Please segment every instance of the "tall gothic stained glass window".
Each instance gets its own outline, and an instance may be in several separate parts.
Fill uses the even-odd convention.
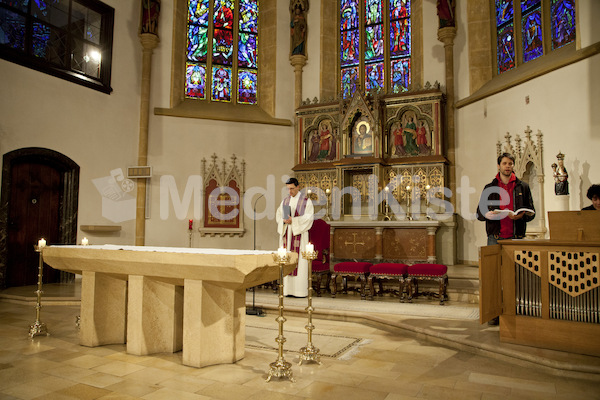
[[[536,59],[575,40],[575,0],[494,0],[496,31],[496,50],[497,72],[499,74],[512,69],[520,65]],[[546,19],[548,14],[550,18]]]
[[[185,98],[243,104],[256,104],[258,97],[257,89],[258,67],[258,0],[188,0],[188,13],[185,91]]]
[[[350,98],[357,90],[362,89],[366,92],[371,91],[380,91],[396,93],[408,90],[410,82],[411,35],[410,0],[340,0],[340,88],[343,98]]]
[[[0,57],[40,71],[108,93],[112,90],[110,86],[114,9],[96,0],[0,0]]]

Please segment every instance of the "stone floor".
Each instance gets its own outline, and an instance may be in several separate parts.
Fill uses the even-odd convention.
[[[265,383],[270,363],[276,360],[277,352],[247,347],[245,358],[235,364],[214,366],[198,369],[181,365],[181,353],[146,356],[128,355],[124,344],[89,348],[79,346],[75,319],[79,314],[77,285],[48,285],[45,289],[45,300],[40,319],[46,323],[51,335],[28,338],[28,327],[35,319],[33,287],[11,288],[0,295],[0,399],[233,399],[345,399],[387,399],[600,399],[600,358],[499,343],[498,328],[480,325],[478,321],[452,318],[437,318],[377,313],[377,302],[397,302],[397,298],[385,296],[376,300],[367,318],[356,311],[323,308],[315,313],[315,334],[348,336],[362,339],[360,344],[340,357],[322,357],[322,365],[311,363],[298,366],[298,353],[288,352],[284,357],[293,364],[292,369],[296,382],[275,378]],[[301,307],[289,305],[284,330],[302,332],[307,321]],[[274,307],[265,303],[266,317],[247,316],[247,325],[276,328]],[[436,300],[418,299],[415,304],[437,304]],[[351,293],[340,297],[360,302],[360,297]],[[473,304],[452,302],[453,306],[475,307]]]

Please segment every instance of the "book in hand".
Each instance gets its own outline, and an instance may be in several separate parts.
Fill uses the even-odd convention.
[[[509,209],[499,209],[493,210],[494,215],[495,214],[500,214],[505,216],[512,215],[516,215],[522,212],[524,212],[528,214],[529,215],[534,215],[535,211],[531,209],[527,208],[521,208],[519,209],[514,211]]]
[[[284,221],[290,218],[291,214],[291,207],[288,205],[283,205],[282,207],[283,215],[283,219]]]

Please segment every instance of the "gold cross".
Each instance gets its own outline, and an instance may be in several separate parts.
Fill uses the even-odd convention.
[[[353,245],[353,254],[356,254],[356,245],[365,245],[365,243],[363,242],[358,242],[356,241],[356,237],[357,233],[352,233],[353,237],[353,242],[351,242],[345,241],[345,245]]]

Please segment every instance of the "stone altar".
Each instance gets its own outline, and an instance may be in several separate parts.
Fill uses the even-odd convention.
[[[49,246],[43,249],[43,260],[53,268],[82,275],[80,338],[80,345],[93,347],[101,345],[127,343],[127,353],[141,355],[183,350],[183,364],[196,367],[235,362],[244,357],[245,341],[245,288],[279,279],[279,268],[270,251],[181,248],[103,245],[99,246]],[[284,275],[289,274],[296,267],[297,253],[290,253],[290,261],[284,268]]]

